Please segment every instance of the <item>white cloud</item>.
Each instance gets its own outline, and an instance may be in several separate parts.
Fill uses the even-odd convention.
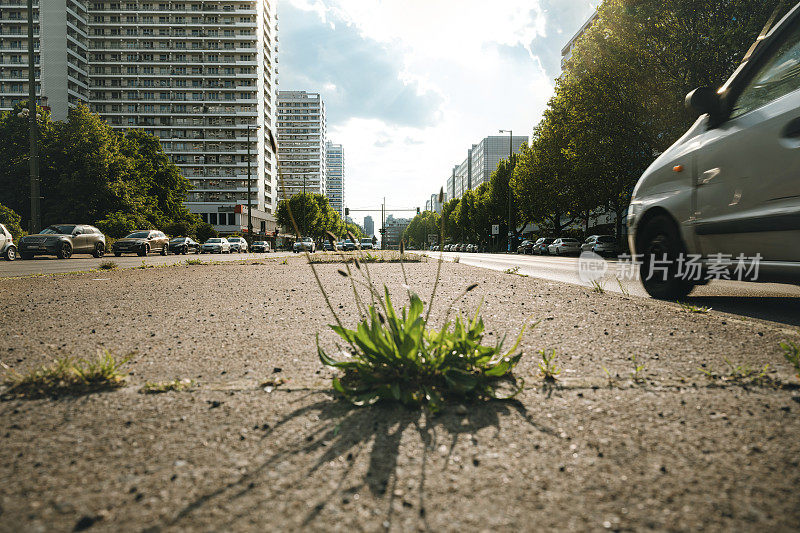
[[[537,46],[551,38],[558,40],[542,47],[548,55],[557,54],[565,37],[558,32],[572,33],[581,22],[568,23],[566,30],[554,23],[561,9],[570,12],[570,19],[588,16],[590,0],[500,0],[490,3],[483,0],[382,0],[290,0],[293,6],[315,13],[322,23],[355,28],[362,37],[381,44],[398,53],[401,61],[396,74],[401,81],[416,88],[417,94],[434,93],[441,97],[441,103],[425,126],[413,127],[393,125],[377,118],[347,118],[329,126],[329,137],[345,146],[347,203],[351,208],[377,206],[385,194],[390,207],[424,206],[425,199],[443,185],[453,166],[463,160],[471,144],[502,129],[513,129],[515,133],[527,135],[538,120],[552,91],[552,74],[545,73],[542,64],[557,64],[558,57],[541,58]],[[314,69],[313,65],[282,65],[282,69]],[[339,83],[330,79],[331,87],[304,88],[332,92]],[[342,72],[342,76],[368,75],[353,65],[354,71]]]

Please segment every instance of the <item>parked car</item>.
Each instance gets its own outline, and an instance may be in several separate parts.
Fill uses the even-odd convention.
[[[309,237],[305,237],[300,240],[296,241],[293,246],[293,252],[298,253],[302,251],[307,251],[311,253],[316,253],[316,245],[313,240],[313,239]]]
[[[225,238],[218,237],[209,238],[201,247],[201,253],[231,253],[231,247],[229,241]]]
[[[17,256],[17,250],[13,241],[13,237],[9,230],[2,224],[0,224],[0,254],[8,260],[13,262]]]
[[[364,250],[372,250],[374,247],[373,243],[372,238],[362,238],[360,241],[361,249]]]
[[[240,253],[246,253],[248,250],[248,246],[246,241],[243,237],[233,236],[227,238],[228,241],[231,247],[231,253],[235,252]]]
[[[645,290],[653,297],[673,300],[683,298],[697,285],[707,282],[707,277],[691,278],[680,274],[681,256],[697,256],[707,273],[715,258],[732,258],[727,267],[719,259],[715,263],[731,274],[740,256],[758,262],[758,276],[741,276],[743,281],[781,281],[800,284],[800,181],[797,170],[800,166],[800,49],[800,7],[799,3],[761,38],[721,89],[699,88],[687,94],[686,105],[700,116],[684,135],[657,158],[641,177],[634,189],[627,215],[630,248],[633,254],[641,254],[640,274]],[[658,260],[662,275],[650,276],[654,258]]]
[[[68,259],[75,253],[82,253],[91,254],[97,258],[102,257],[105,252],[105,236],[97,228],[87,225],[65,224],[55,224],[47,227],[38,234],[25,236],[19,241],[19,254],[24,259],[31,259],[36,255],[54,255],[62,259]]]
[[[119,257],[123,253],[135,253],[141,256],[146,256],[148,253],[157,251],[162,255],[167,255],[169,248],[169,240],[163,232],[155,230],[140,230],[131,233],[125,237],[114,242],[112,246],[112,250],[115,256]]]
[[[348,239],[343,242],[342,249],[345,251],[354,251],[356,248],[356,244],[351,240]]]
[[[175,237],[169,241],[168,247],[170,252],[174,254],[187,254],[192,251],[196,254],[200,252],[200,244],[189,237]]]
[[[549,246],[556,240],[553,238],[540,238],[532,245],[532,253],[536,255],[549,255]]]
[[[558,238],[549,245],[548,250],[551,255],[560,255],[579,254],[581,250],[581,244],[577,239],[571,238]]]
[[[618,249],[616,240],[613,236],[607,235],[592,235],[586,239],[586,240],[581,246],[581,251],[590,251],[602,256],[614,256],[618,253]]]
[[[254,253],[269,253],[271,250],[271,244],[267,241],[254,241],[250,247],[250,251]]]
[[[523,240],[519,247],[517,249],[517,253],[522,254],[532,254],[532,250],[534,242],[529,240]]]

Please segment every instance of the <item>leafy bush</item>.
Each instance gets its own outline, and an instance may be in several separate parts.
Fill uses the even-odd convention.
[[[4,224],[11,233],[14,241],[18,241],[24,234],[21,224],[21,217],[11,209],[1,204],[0,205],[0,223]]]
[[[122,212],[114,212],[96,223],[97,227],[107,235],[113,238],[121,238],[136,230],[147,229],[152,229],[154,225],[145,218],[139,215]]]
[[[192,232],[193,226],[191,222],[186,220],[177,220],[165,226],[164,231],[167,234],[174,237],[181,236],[189,236]]]
[[[522,331],[513,347],[506,353],[502,352],[502,339],[494,346],[482,346],[484,324],[477,311],[471,320],[465,321],[458,315],[454,321],[447,321],[440,331],[427,329],[427,318],[422,316],[423,304],[419,296],[410,292],[410,307],[404,307],[399,314],[393,307],[388,290],[384,287],[384,298],[376,294],[380,309],[375,304],[368,308],[367,317],[353,330],[338,326],[330,327],[352,347],[352,359],[338,361],[328,356],[318,344],[318,354],[323,364],[344,371],[343,378],[333,378],[333,388],[356,405],[366,405],[381,400],[397,401],[408,407],[425,407],[436,413],[448,398],[507,399],[516,395],[522,388],[522,381],[518,386],[511,373],[521,357],[522,353],[514,354],[522,337]],[[511,385],[509,394],[501,395],[497,389],[505,381]]]
[[[217,237],[218,233],[214,227],[210,224],[206,223],[202,223],[197,226],[196,232],[197,240],[202,243],[213,237]]]

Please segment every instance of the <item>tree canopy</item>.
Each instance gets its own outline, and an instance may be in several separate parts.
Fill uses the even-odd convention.
[[[302,236],[309,236],[320,240],[325,239],[327,231],[339,238],[343,238],[349,231],[357,238],[361,238],[363,232],[359,226],[353,223],[346,223],[341,217],[339,213],[332,208],[327,197],[317,193],[299,193],[286,200],[281,200],[278,204],[276,215],[277,223],[291,233],[295,232],[290,213],[293,217]]]
[[[190,184],[164,152],[158,139],[140,130],[116,131],[84,105],[70,110],[67,121],[53,123],[48,112],[40,108],[38,122],[39,131],[42,225],[67,222],[82,222],[94,224],[111,234],[146,227],[161,227],[182,220],[195,224],[200,220],[183,206]],[[0,117],[0,197],[27,222],[30,218],[28,118],[17,116],[26,103],[22,103]]]

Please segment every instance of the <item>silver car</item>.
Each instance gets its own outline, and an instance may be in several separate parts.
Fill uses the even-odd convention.
[[[548,248],[549,255],[578,255],[581,251],[581,244],[577,239],[571,238],[557,238]]]
[[[231,253],[231,246],[226,238],[217,238],[210,238],[202,245],[201,249],[201,253]]]
[[[615,256],[618,252],[616,240],[613,236],[607,235],[591,235],[581,246],[581,250],[595,253],[602,256]]]
[[[800,7],[799,3],[762,38],[720,89],[698,88],[687,95],[686,105],[701,115],[684,135],[657,158],[641,177],[634,189],[627,216],[630,248],[634,254],[641,254],[640,274],[645,290],[654,297],[673,300],[685,297],[694,286],[708,281],[710,273],[719,274],[720,268],[741,281],[782,281],[800,284],[800,119]],[[702,276],[688,276],[681,263],[692,259],[702,266]],[[741,259],[746,268],[744,275],[735,276]]]
[[[242,237],[228,237],[227,239],[229,243],[231,248],[231,252],[244,253],[248,252],[248,248],[247,241]]]
[[[0,255],[10,261],[14,261],[17,257],[17,250],[13,240],[12,234],[10,232],[3,224],[0,224]]]

